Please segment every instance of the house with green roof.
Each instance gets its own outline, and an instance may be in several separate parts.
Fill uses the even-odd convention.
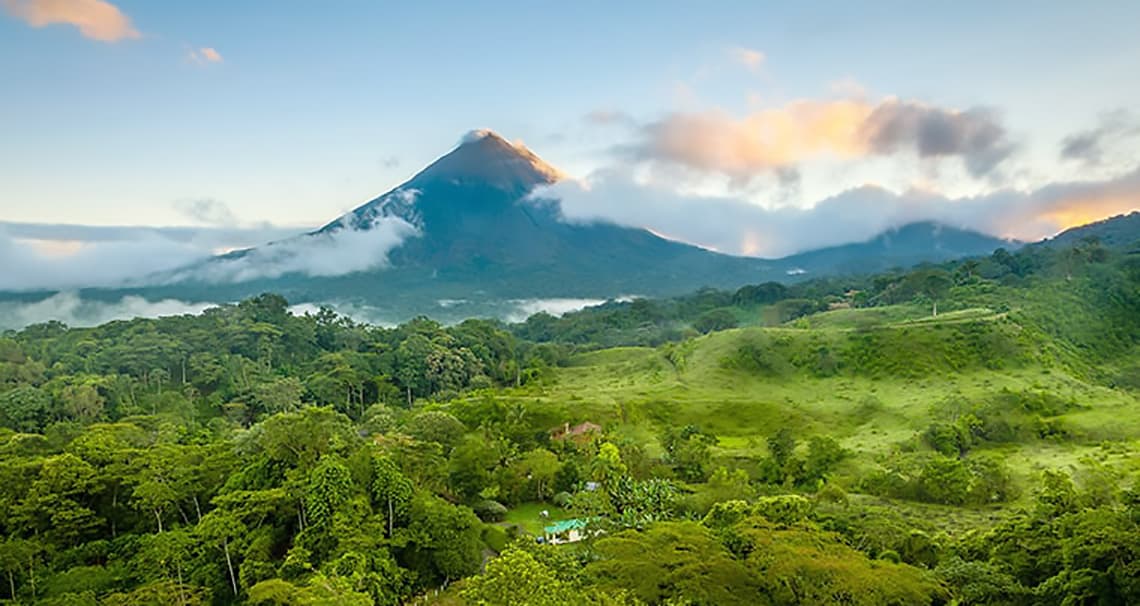
[[[557,545],[557,544],[572,543],[580,541],[586,538],[588,534],[586,528],[589,520],[577,518],[558,521],[550,525],[544,527],[544,542]]]

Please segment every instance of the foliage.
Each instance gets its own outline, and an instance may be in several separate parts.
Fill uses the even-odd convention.
[[[298,317],[278,295],[265,295],[191,316],[120,321],[89,329],[39,324],[0,338],[0,599],[19,604],[400,604],[442,589],[450,599],[497,604],[773,603],[1016,604],[1140,603],[1135,437],[1140,434],[1134,376],[1140,364],[1140,261],[1117,249],[1079,240],[1075,246],[1001,251],[985,258],[856,278],[747,286],[735,292],[707,289],[675,299],[616,302],[557,318],[540,314],[516,326],[475,319],[450,327],[422,317],[391,329],[362,325],[327,310]],[[586,540],[575,546],[539,546],[525,533],[573,516],[587,522]],[[551,429],[587,420],[605,427],[596,441],[552,440]]]

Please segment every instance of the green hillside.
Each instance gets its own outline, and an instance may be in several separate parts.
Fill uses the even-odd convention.
[[[1024,604],[1135,603],[1140,600],[1140,455],[1140,259],[1130,249],[1084,240],[1072,248],[1041,247],[863,277],[701,291],[673,299],[615,302],[563,316],[537,315],[518,325],[472,319],[449,327],[423,317],[390,329],[360,324],[330,311],[294,316],[282,296],[267,294],[196,315],[114,322],[90,329],[44,323],[0,336],[0,597],[16,604],[96,605],[173,604],[895,604]]]

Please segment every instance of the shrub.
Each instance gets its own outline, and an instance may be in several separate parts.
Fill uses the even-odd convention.
[[[878,559],[891,562],[896,564],[901,563],[901,558],[898,552],[893,550],[887,549],[889,550],[885,550],[879,554]]]
[[[564,509],[570,507],[572,499],[572,495],[568,492],[563,491],[554,495],[551,501],[553,505]]]
[[[508,511],[506,507],[497,501],[491,500],[484,500],[475,504],[473,510],[480,519],[485,522],[498,522],[504,520]]]
[[[482,541],[491,549],[498,553],[503,552],[510,540],[507,531],[499,526],[486,525],[481,534]]]
[[[736,317],[730,309],[720,308],[703,313],[693,324],[693,328],[703,334],[723,330],[734,328],[738,325],[738,321]]]

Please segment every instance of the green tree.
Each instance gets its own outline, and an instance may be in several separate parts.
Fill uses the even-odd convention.
[[[914,291],[926,296],[932,303],[932,316],[938,316],[938,301],[943,297],[954,283],[949,273],[941,269],[929,269],[912,272],[907,278]]]
[[[295,377],[282,377],[266,383],[259,383],[254,389],[253,399],[259,411],[269,415],[285,412],[293,412],[301,408],[304,391],[304,384]]]
[[[53,412],[51,397],[38,388],[28,385],[24,385],[0,394],[0,416],[4,425],[17,431],[32,433],[41,432]]]
[[[413,416],[406,425],[405,430],[411,436],[423,441],[439,443],[445,451],[450,451],[467,430],[463,423],[449,413],[435,410],[428,410]]]
[[[462,593],[463,598],[470,604],[477,606],[572,606],[580,603],[577,591],[561,580],[555,572],[525,551],[515,548],[509,548],[498,557],[490,561],[482,574],[472,577],[467,583]]]
[[[449,483],[455,492],[471,502],[492,485],[493,472],[503,458],[497,443],[475,434],[469,434],[457,445],[452,453],[449,465]],[[492,498],[497,495],[485,495]]]
[[[527,452],[518,463],[535,490],[535,497],[540,501],[544,500],[548,493],[548,489],[561,468],[561,463],[556,455],[548,450],[540,448]]]
[[[693,328],[702,334],[734,328],[738,325],[738,321],[731,309],[723,308],[718,308],[706,312],[697,318],[693,323]]]
[[[63,402],[63,411],[71,418],[84,422],[91,422],[97,419],[103,414],[105,401],[95,384],[88,382],[72,385],[64,388],[60,394]]]
[[[600,445],[598,454],[592,461],[590,467],[590,474],[592,479],[602,485],[612,485],[627,473],[628,469],[621,459],[620,451],[617,446],[610,442],[605,442]]]
[[[403,525],[407,520],[413,493],[413,484],[400,470],[390,457],[376,454],[372,459],[372,479],[370,488],[373,499],[378,504],[385,515],[387,526],[387,536],[391,537],[397,524]]]
[[[262,606],[371,606],[375,603],[369,594],[352,589],[350,580],[316,574],[303,585],[297,585],[281,579],[272,579],[260,582],[250,588],[248,602],[253,605]]]
[[[969,491],[972,478],[970,471],[962,461],[956,458],[934,455],[928,459],[921,469],[919,480],[919,495],[922,499],[930,502],[953,505],[961,505],[969,499]]]
[[[808,440],[808,452],[804,463],[803,476],[800,480],[800,484],[814,488],[827,479],[838,464],[844,460],[849,454],[837,441],[828,436],[814,436]]]
[[[470,509],[454,506],[434,496],[420,494],[413,499],[410,512],[410,523],[404,534],[407,546],[404,551],[404,561],[411,569],[424,575],[428,579],[436,579],[444,583],[473,574],[480,568],[482,545],[480,530],[482,524]]]
[[[605,536],[597,540],[594,546],[596,557],[586,568],[585,574],[605,589],[630,591],[639,599],[648,604],[685,603],[729,605],[752,605],[766,602],[756,578],[701,525],[691,522],[666,522],[652,525],[643,532],[627,531]]]

